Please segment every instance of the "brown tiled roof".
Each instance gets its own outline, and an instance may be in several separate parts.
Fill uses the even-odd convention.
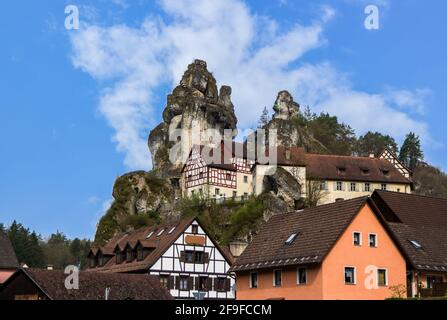
[[[138,261],[136,259],[131,262],[124,261],[117,265],[116,260],[113,256],[103,267],[98,267],[86,270],[89,271],[114,272],[134,272],[149,269],[163,254],[196,218],[190,218],[188,219],[184,219],[178,222],[151,226],[141,228],[132,232],[124,233],[118,235],[112,238],[104,247],[114,249],[118,246],[123,251],[129,243],[133,249],[139,241],[145,247],[153,250],[146,256],[144,260]],[[215,242],[216,246],[227,259],[231,263],[231,257]],[[156,236],[163,228],[164,232],[160,236]],[[168,232],[175,227],[174,231],[171,233]],[[152,233],[149,239],[146,237]],[[94,249],[89,253],[92,254]]]
[[[383,191],[375,191],[371,197],[388,223],[389,227],[401,248],[405,253],[411,264],[415,269],[435,271],[447,271],[447,199],[436,198],[417,195]],[[419,249],[409,242],[413,240],[417,241],[422,247]]]
[[[326,255],[362,207],[368,201],[366,196],[354,199],[333,203],[290,213],[281,214],[274,216],[262,226],[260,231],[253,241],[236,261],[230,271],[237,271],[259,269],[266,269],[281,266],[321,263]],[[292,234],[299,233],[291,245],[284,244]]]
[[[409,184],[412,182],[404,177],[391,163],[384,159],[365,157],[344,156],[334,155],[306,154],[307,163],[306,172],[307,178],[312,179],[330,180],[351,181],[361,181],[387,183],[398,183]],[[362,171],[368,170],[367,174]]]
[[[2,231],[0,231],[0,269],[2,268],[6,269],[13,268],[18,268],[19,264],[13,247],[11,242],[7,234]]]
[[[24,272],[43,292],[49,299],[56,300],[105,300],[105,289],[110,287],[109,296],[109,300],[124,300],[128,299],[137,300],[171,300],[173,299],[169,292],[161,285],[158,277],[145,274],[110,274],[94,272],[79,272],[79,290],[69,290],[65,288],[65,280],[67,276],[62,270],[28,269],[22,269],[18,272]]]

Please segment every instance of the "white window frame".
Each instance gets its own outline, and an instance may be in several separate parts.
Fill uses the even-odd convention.
[[[388,185],[386,183],[382,183],[381,186],[381,190],[383,191],[387,191],[388,189]]]
[[[305,267],[298,267],[297,270],[297,285],[307,285],[308,281],[308,275],[307,268]],[[301,283],[300,280],[300,276],[299,271],[300,269],[304,269],[304,270],[306,277],[306,282]]]
[[[350,190],[350,192],[356,192],[358,191],[357,184],[358,183],[352,182],[351,182],[349,186]],[[354,185],[354,190],[352,190],[352,188]]]
[[[257,289],[259,286],[259,276],[258,272],[250,272],[249,277],[249,288],[252,289]],[[252,275],[255,274],[256,274],[256,278],[257,282],[256,287],[253,286],[252,279]]]
[[[343,182],[341,181],[337,181],[335,182],[336,184],[336,191],[343,191]],[[339,183],[340,185],[340,189],[338,189]]]
[[[371,192],[371,183],[366,182],[365,184],[364,182],[364,191],[367,192]]]
[[[378,246],[378,237],[377,233],[369,233],[368,236],[368,246],[372,248],[377,248]],[[373,246],[371,246],[370,237],[372,235],[376,236],[375,237],[375,245]]]
[[[376,274],[377,278],[377,286],[380,287],[388,287],[389,282],[388,281],[388,269],[386,268],[377,268],[377,276]],[[384,270],[385,272],[385,285],[379,285],[379,270]]]
[[[355,247],[361,247],[362,245],[362,232],[358,231],[353,231],[352,234],[352,242]],[[355,243],[355,234],[358,233],[360,237],[360,239],[358,240],[360,240],[358,245],[356,244]]]
[[[272,278],[273,282],[272,280],[273,287],[277,287],[277,288],[282,287],[283,281],[282,282],[283,278],[282,270],[280,269],[274,269],[273,272],[273,280]],[[275,277],[276,271],[279,271],[281,274],[281,284],[279,285],[280,286],[276,285],[275,281]]]
[[[357,283],[357,270],[355,266],[344,266],[343,271],[343,281],[345,285],[356,285]],[[354,271],[354,275],[353,273],[354,278],[354,282],[352,283],[347,283],[345,278],[345,273],[347,268],[352,268]]]

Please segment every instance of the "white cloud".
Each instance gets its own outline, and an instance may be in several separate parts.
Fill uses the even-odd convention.
[[[371,94],[355,90],[344,75],[333,68],[329,62],[323,62],[317,65],[303,64],[304,54],[327,44],[323,34],[325,25],[336,13],[329,5],[321,7],[320,18],[308,25],[297,24],[287,31],[279,32],[278,22],[268,17],[256,15],[241,0],[186,0],[182,1],[164,0],[159,2],[163,11],[169,18],[169,23],[158,16],[149,16],[139,28],[133,28],[123,25],[104,27],[85,25],[71,37],[73,49],[73,64],[106,85],[101,94],[99,109],[116,132],[114,137],[118,150],[126,153],[125,163],[129,168],[147,169],[150,165],[149,154],[146,142],[148,131],[155,125],[153,121],[155,112],[160,113],[163,106],[154,106],[152,100],[159,92],[159,86],[168,83],[175,85],[180,79],[188,64],[195,58],[205,59],[220,85],[227,84],[233,86],[233,100],[241,129],[255,123],[264,106],[271,107],[278,91],[288,89],[302,105],[309,105],[316,110],[326,110],[352,125],[360,133],[369,130],[379,130],[401,138],[411,127],[424,138],[429,137],[425,124],[413,120],[404,112],[409,108],[423,108],[423,100],[417,99],[420,93],[407,91]]]

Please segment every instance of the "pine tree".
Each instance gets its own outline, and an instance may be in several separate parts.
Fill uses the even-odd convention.
[[[358,139],[356,147],[356,153],[361,156],[368,156],[369,154],[373,154],[377,156],[387,148],[395,154],[399,153],[398,152],[398,146],[394,139],[388,135],[384,135],[378,132],[373,132],[369,131]]]
[[[259,120],[258,127],[260,129],[265,128],[266,126],[269,122],[269,113],[267,108],[265,106],[263,110],[263,111]]]
[[[420,138],[415,133],[411,132],[405,136],[406,137],[400,151],[399,158],[400,161],[407,166],[410,170],[414,170],[419,162],[423,160],[423,152],[421,148]]]

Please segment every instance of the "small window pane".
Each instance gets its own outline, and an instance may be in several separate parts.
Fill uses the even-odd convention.
[[[355,246],[360,246],[361,244],[361,234],[358,232],[354,232],[353,235],[353,242]]]
[[[377,245],[377,236],[374,234],[370,234],[369,237],[369,246],[372,247],[376,247]]]
[[[355,284],[355,269],[351,267],[346,267],[345,270],[345,284]]]
[[[306,284],[307,282],[307,272],[306,268],[299,268],[298,271],[298,284]]]
[[[274,286],[278,286],[278,287],[282,285],[282,271],[280,270],[275,270],[274,273]]]
[[[386,270],[384,269],[378,269],[378,285],[381,286],[385,286],[387,285],[387,281]]]
[[[257,288],[258,286],[258,274],[256,273],[251,273],[250,276],[250,287],[253,288]]]

